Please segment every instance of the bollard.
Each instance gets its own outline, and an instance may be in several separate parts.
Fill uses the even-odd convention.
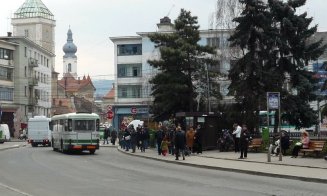
[[[268,149],[267,158],[267,162],[271,162],[271,153],[273,146],[271,143]]]

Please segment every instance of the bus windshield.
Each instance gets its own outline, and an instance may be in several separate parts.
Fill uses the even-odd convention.
[[[93,120],[74,120],[73,130],[78,131],[95,131],[95,121]]]

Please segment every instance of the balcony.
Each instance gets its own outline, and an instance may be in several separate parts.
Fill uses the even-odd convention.
[[[28,65],[28,66],[32,68],[37,67],[38,67],[38,60],[37,60],[33,58],[29,58]]]
[[[28,80],[28,85],[31,86],[37,86],[38,84],[38,80],[37,79],[33,77],[29,77]]]
[[[29,106],[33,106],[37,105],[38,101],[36,97],[30,97],[28,100],[28,104]]]

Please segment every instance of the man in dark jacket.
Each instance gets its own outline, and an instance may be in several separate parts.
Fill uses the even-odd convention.
[[[248,130],[246,125],[244,124],[243,124],[240,137],[240,143],[239,141],[240,147],[240,149],[241,153],[239,159],[243,159],[245,158],[246,160],[247,156],[248,147],[250,139],[250,134]]]
[[[107,143],[108,145],[109,141],[108,143],[109,132],[109,128],[106,126],[104,130],[103,140],[104,138],[103,144]]]
[[[158,153],[158,155],[161,155],[162,152],[161,147],[161,143],[164,137],[164,133],[162,129],[162,126],[160,125],[159,124],[158,129],[155,135],[157,143]]]
[[[179,160],[178,157],[180,156],[180,152],[181,152],[183,159],[184,160],[185,160],[185,156],[184,152],[186,144],[186,140],[185,133],[186,132],[182,131],[180,126],[178,126],[176,130],[175,141],[176,158],[175,160]]]

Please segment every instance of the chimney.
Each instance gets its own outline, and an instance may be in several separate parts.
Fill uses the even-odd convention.
[[[10,37],[12,37],[12,32],[7,32],[7,36]]]

